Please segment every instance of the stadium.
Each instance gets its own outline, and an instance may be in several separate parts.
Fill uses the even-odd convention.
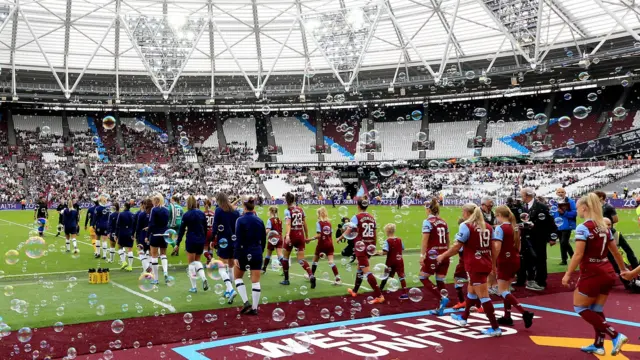
[[[633,0],[0,0],[0,359],[331,359],[443,359],[512,357],[519,359],[640,359],[639,266],[640,237],[640,4]]]

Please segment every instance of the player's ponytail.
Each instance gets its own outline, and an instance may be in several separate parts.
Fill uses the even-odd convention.
[[[329,221],[328,213],[326,208],[323,206],[317,209],[317,211],[318,221],[322,221],[326,222]]]
[[[427,205],[426,207],[427,207],[432,215],[437,216],[439,215],[440,211],[438,199],[436,197],[432,197],[430,201]]]
[[[589,193],[578,200],[578,204],[586,206],[588,208],[585,218],[591,219],[596,225],[600,229],[606,229],[607,227],[605,223],[603,218],[602,207],[600,199],[595,193]]]
[[[269,214],[270,218],[277,218],[278,216],[278,210],[277,206],[273,205],[269,207]]]
[[[486,228],[486,226],[482,212],[482,211],[476,204],[470,203],[463,206],[463,210],[468,212],[470,214],[469,218],[464,223],[474,224],[473,225],[480,228],[484,231]]]
[[[514,245],[516,249],[520,249],[521,242],[519,229],[517,225],[517,221],[514,214],[512,212],[509,207],[505,205],[501,205],[496,208],[495,211],[496,216],[500,216],[500,217],[508,219],[508,221],[513,229]]]

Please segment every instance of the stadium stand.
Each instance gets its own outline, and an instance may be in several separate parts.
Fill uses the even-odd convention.
[[[316,154],[312,154],[310,148],[312,144],[315,144],[315,133],[310,130],[300,119],[293,117],[279,117],[270,119],[277,146],[282,147],[282,154],[277,155],[278,162],[294,162],[317,161],[318,158]],[[227,134],[225,128],[225,135]],[[271,189],[269,192],[272,194]]]
[[[417,121],[407,121],[402,123],[396,122],[377,122],[374,128],[378,131],[382,148],[380,154],[376,154],[376,158],[380,160],[396,160],[400,159],[405,160],[414,159],[418,159],[418,151],[412,151],[412,142],[416,140],[416,135],[420,130],[421,122]]]
[[[473,155],[473,149],[467,148],[467,142],[468,138],[475,136],[479,121],[461,121],[450,123],[429,123],[429,139],[435,141],[435,151],[427,151],[427,157],[432,158],[469,157]]]
[[[232,118],[226,119],[223,123],[223,130],[228,147],[243,147],[251,149],[256,149],[256,135],[255,118],[250,117],[248,118]]]

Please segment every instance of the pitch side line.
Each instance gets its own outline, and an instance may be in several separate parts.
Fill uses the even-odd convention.
[[[316,280],[319,281],[327,282],[333,284],[334,284],[334,281],[328,280],[323,279],[316,277]],[[293,273],[290,270],[289,275],[290,275],[298,277],[305,277],[304,275]],[[348,286],[355,286],[355,284],[351,284],[345,283],[341,281],[341,283],[337,285]],[[360,287],[366,290],[370,291],[373,290],[363,285],[360,286]],[[273,272],[277,272],[277,270],[274,270],[270,268],[269,270]]]
[[[3,221],[10,224],[23,227],[28,229],[32,229],[32,227],[21,224],[6,220],[2,219],[0,219],[0,221]],[[90,243],[85,242],[81,240],[76,239],[77,242],[80,243],[87,245],[93,248],[95,247]],[[48,231],[44,231],[45,233],[50,234],[55,236],[55,233],[50,232]],[[62,239],[66,240],[67,239],[63,237],[60,239]]]
[[[110,281],[110,283],[114,286],[119,288],[132,294],[136,295],[162,307],[174,313],[176,312],[176,308],[171,305],[158,300],[139,292],[133,290],[129,288],[114,281]]]

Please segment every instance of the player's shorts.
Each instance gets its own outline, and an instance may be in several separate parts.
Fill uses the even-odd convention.
[[[396,273],[402,279],[405,275],[404,263],[401,259],[400,261],[394,261],[394,263],[388,264],[386,264],[388,268],[389,277],[393,277]]]
[[[281,237],[278,237],[278,241],[275,246],[268,241],[267,242],[267,249],[268,251],[272,251],[278,248],[283,248],[283,241]]]
[[[436,260],[432,260],[425,256],[425,264],[421,266],[420,271],[427,274],[432,275],[436,274],[441,275],[446,275],[450,264],[450,259],[443,260],[439,265]]]
[[[315,250],[315,256],[320,256],[320,254],[324,254],[327,256],[332,256],[334,253],[334,247],[332,243],[330,244],[322,244],[321,246],[319,243]]]
[[[95,238],[96,236],[96,232],[94,227],[90,226],[89,229],[89,231],[90,237]]]
[[[362,269],[370,266],[369,261],[370,256],[365,254],[366,255],[360,255],[356,256],[357,263],[359,268]]]
[[[194,254],[201,255],[204,251],[205,242],[202,243],[186,241],[185,244],[185,248],[186,252]]]
[[[229,245],[225,248],[221,248],[218,246],[217,250],[216,248],[216,253],[219,259],[232,259],[233,257],[233,252],[232,247],[233,246]]]
[[[164,237],[162,236],[150,236],[149,239],[151,248],[152,247],[153,247],[165,249],[167,248],[167,244],[164,240]]]
[[[520,261],[518,256],[514,261],[504,262],[499,262],[497,265],[497,272],[496,277],[498,280],[509,281],[516,277],[517,272],[520,268]]]
[[[64,231],[65,235],[74,235],[78,234],[78,227],[64,227]]]
[[[96,235],[99,236],[104,236],[108,235],[108,229],[104,228],[96,228]]]
[[[489,272],[471,272],[473,273],[468,273],[469,280],[471,285],[479,285],[487,283]]]
[[[240,270],[246,271],[248,265],[249,270],[261,270],[263,262],[261,248],[257,248],[253,249],[249,249],[245,252],[241,252],[237,255],[236,259],[238,260]]]
[[[134,243],[131,233],[123,233],[118,236],[118,242],[117,242],[120,247],[130,248],[133,247],[133,243]]]
[[[462,257],[460,257],[459,260],[458,264],[456,266],[454,273],[454,278],[459,279],[468,279],[468,275],[466,271]]]
[[[290,252],[295,248],[299,251],[303,251],[305,248],[306,243],[304,239],[290,239],[290,243],[288,245],[285,241],[283,247],[285,250]]]
[[[589,297],[596,297],[600,295],[608,295],[616,282],[616,274],[614,273],[612,274],[606,273],[585,277],[587,278],[581,276],[578,280],[577,285],[578,290],[580,293]]]

